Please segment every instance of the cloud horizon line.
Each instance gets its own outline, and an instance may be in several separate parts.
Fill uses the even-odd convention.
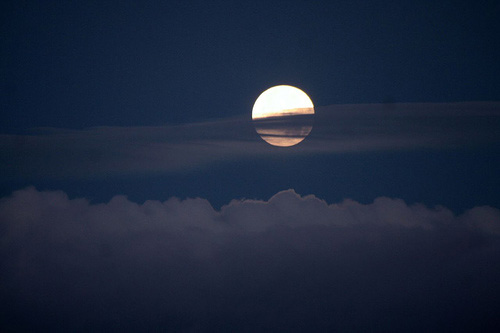
[[[47,190],[39,191],[35,186],[31,185],[14,191],[10,194],[0,198],[0,207],[11,200],[15,200],[21,196],[33,197],[37,195],[48,198],[58,198],[52,201],[56,203],[62,201],[83,204],[90,208],[94,207],[113,206],[117,203],[128,205],[137,209],[146,210],[150,207],[154,207],[175,205],[180,206],[193,204],[204,209],[212,217],[216,216],[220,223],[226,214],[230,214],[235,207],[246,206],[251,206],[257,210],[271,206],[275,208],[285,201],[293,202],[298,205],[306,205],[308,213],[317,210],[324,210],[339,213],[343,219],[348,218],[352,222],[351,226],[364,224],[369,220],[385,221],[387,225],[398,225],[406,227],[420,227],[426,229],[435,227],[424,220],[434,215],[436,220],[441,219],[448,222],[455,219],[459,221],[475,216],[487,216],[491,221],[470,224],[469,227],[479,227],[481,230],[500,235],[500,208],[484,205],[479,205],[468,209],[459,214],[442,205],[438,204],[431,207],[419,202],[408,204],[403,199],[384,196],[375,197],[371,203],[362,203],[346,197],[339,202],[329,203],[313,194],[301,195],[291,188],[278,191],[268,199],[246,198],[234,198],[225,204],[221,205],[219,209],[215,208],[209,200],[198,196],[181,198],[173,196],[165,200],[146,200],[142,203],[130,201],[127,195],[118,194],[113,196],[108,202],[93,203],[85,197],[70,198],[64,190]],[[404,222],[400,224],[394,217],[390,217],[383,214],[385,204],[396,209]],[[290,210],[294,211],[300,219],[307,220],[307,214],[290,206]],[[325,219],[318,219],[311,224],[328,224]],[[265,221],[272,222],[272,218],[266,213],[261,216]],[[379,217],[365,213],[372,210],[383,215]],[[259,227],[265,229],[266,225],[259,220]],[[346,217],[345,212],[349,212],[350,216]],[[416,212],[416,216],[409,217]],[[267,226],[274,226],[273,222]],[[256,227],[247,225],[251,229]]]

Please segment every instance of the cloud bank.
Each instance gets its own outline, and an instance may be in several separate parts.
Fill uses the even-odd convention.
[[[60,129],[50,128],[38,129],[22,134],[0,134],[0,173],[5,179],[16,178],[28,179],[69,177],[73,178],[104,177],[110,175],[168,173],[197,168],[204,168],[215,163],[280,155],[324,154],[421,149],[440,149],[484,145],[498,145],[500,141],[500,102],[469,102],[465,103],[410,103],[388,104],[336,105],[317,108],[312,132],[301,144],[285,149],[278,149],[264,143],[256,132],[249,116],[224,119],[196,123],[148,127],[98,127],[83,129]]]
[[[279,192],[267,201],[253,200],[234,200],[217,211],[204,199],[149,201],[138,204],[118,195],[106,204],[91,204],[85,199],[69,199],[64,192],[41,192],[28,187],[0,200],[0,328],[7,331],[155,331],[345,331],[493,331],[499,328],[500,292],[500,210],[486,206],[473,208],[458,216],[444,207],[429,208],[422,205],[408,205],[401,200],[382,197],[367,205],[350,200],[331,205],[313,195],[301,196],[291,190]]]

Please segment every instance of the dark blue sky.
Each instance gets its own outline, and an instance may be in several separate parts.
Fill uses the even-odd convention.
[[[4,2],[2,11],[1,96],[2,121],[0,126],[3,134],[30,134],[33,128],[45,127],[78,130],[96,126],[163,126],[237,117],[250,118],[252,104],[262,91],[275,84],[296,85],[307,92],[318,107],[335,104],[494,101],[500,100],[500,8],[497,2],[412,2],[388,1],[367,3],[363,1],[327,2],[189,2],[185,3],[157,2],[73,2]],[[64,189],[73,196],[85,196],[107,202],[114,194],[125,194],[136,200],[202,196],[219,206],[234,198],[266,198],[280,190],[294,187],[301,193],[321,193],[331,202],[348,197],[368,202],[381,195],[400,197],[411,202],[447,205],[459,211],[480,204],[500,205],[500,199],[494,188],[498,187],[498,141],[498,136],[479,146],[465,148],[460,145],[440,151],[429,151],[429,147],[395,150],[300,156],[225,162],[184,172],[131,172],[124,174],[108,169],[106,178],[72,177],[61,179],[17,173],[16,177],[4,176],[2,195],[31,184],[43,189]],[[23,170],[24,151],[14,144],[4,150],[3,167]],[[55,151],[39,159],[55,163],[68,157],[67,151]],[[441,121],[432,130],[446,133],[447,121]],[[498,118],[494,118],[489,130],[498,128]],[[226,138],[235,139],[238,133],[230,133]],[[50,170],[39,161],[33,164]],[[248,140],[260,141],[256,134]]]
[[[300,1],[227,3],[223,1],[178,3],[149,1],[143,2],[43,2],[18,1],[2,3],[1,103],[3,112],[2,130],[7,132],[38,126],[81,128],[92,126],[132,126],[199,121],[249,113],[257,96],[269,86],[282,83],[297,85],[309,93],[316,105],[355,103],[489,101],[499,99],[499,7],[496,1],[473,2],[469,1],[370,2],[358,1],[305,2]]]
[[[0,331],[177,331],[181,332],[344,331],[499,331],[500,293],[500,62],[500,3],[496,1],[349,1],[1,1],[0,15]],[[294,85],[308,93],[315,105],[315,122],[311,134],[297,146],[283,149],[266,144],[255,131],[250,117],[253,103],[264,89],[280,84]]]

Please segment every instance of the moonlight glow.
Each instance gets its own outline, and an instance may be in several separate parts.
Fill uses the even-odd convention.
[[[306,93],[296,87],[285,85],[281,85],[272,87],[263,92],[257,99],[252,110],[252,118],[254,122],[256,130],[263,140],[272,145],[277,146],[286,147],[295,145],[301,142],[310,132],[312,128],[312,120],[314,113],[314,107],[312,101]]]

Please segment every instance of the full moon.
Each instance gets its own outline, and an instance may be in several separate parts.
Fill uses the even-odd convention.
[[[265,142],[275,146],[286,147],[295,145],[304,140],[307,135],[311,132],[313,123],[314,109],[313,103],[307,94],[301,90],[295,87],[287,85],[278,85],[270,88],[264,91],[256,100],[252,111],[252,118],[257,132]]]

